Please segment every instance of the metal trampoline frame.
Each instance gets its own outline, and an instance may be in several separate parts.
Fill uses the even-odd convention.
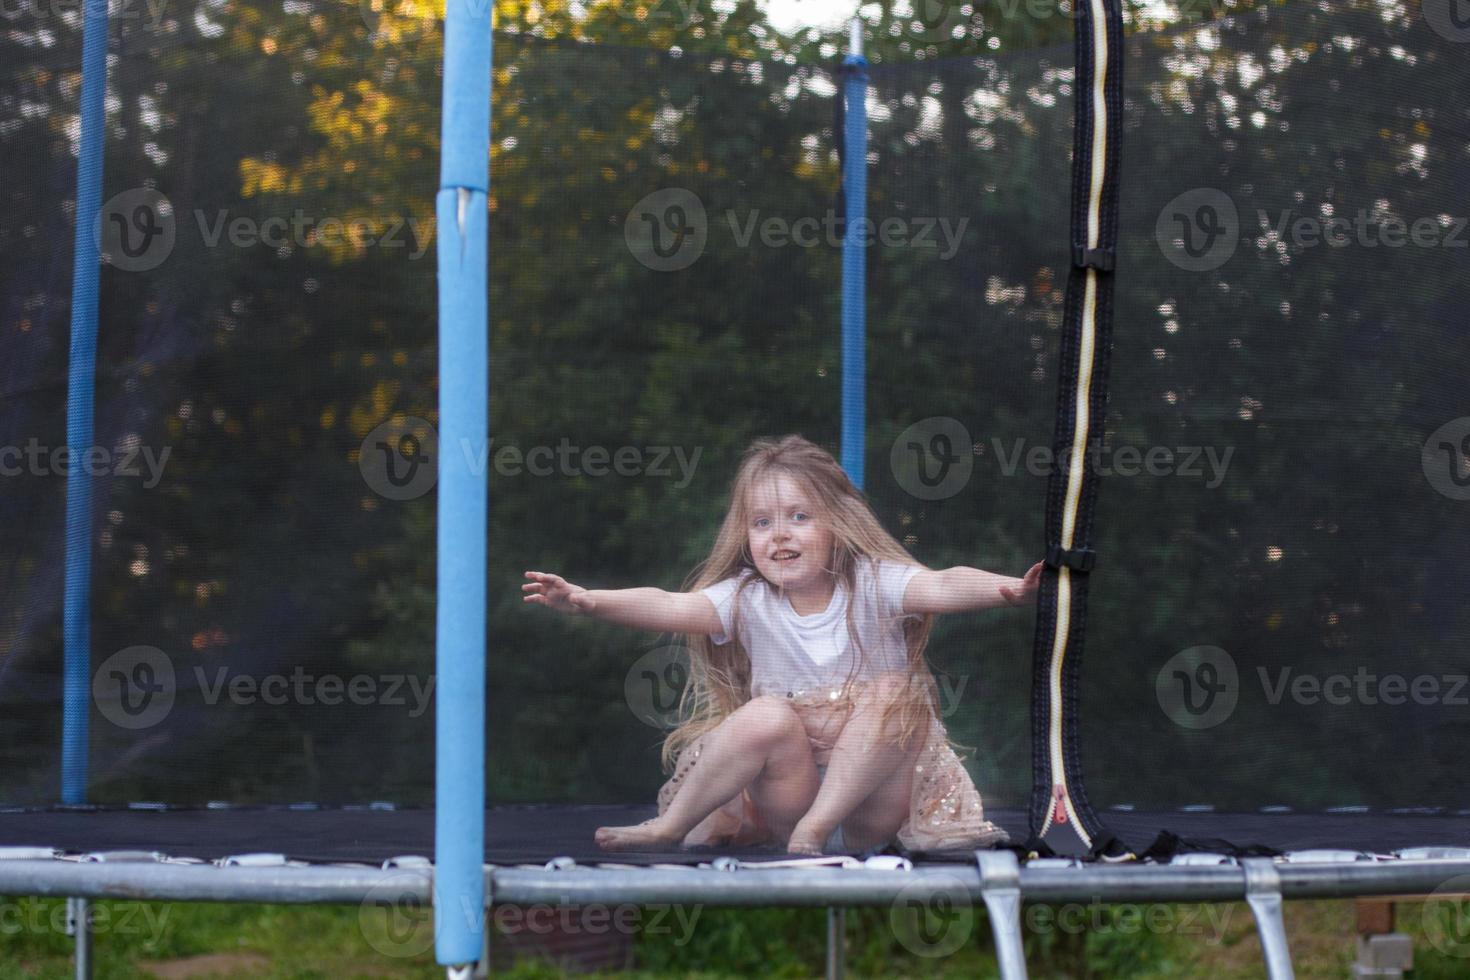
[[[498,905],[689,904],[720,908],[829,907],[828,976],[842,975],[841,911],[850,907],[891,907],[906,895],[946,893],[987,909],[1003,978],[1025,978],[1021,903],[1247,902],[1253,912],[1271,980],[1293,977],[1282,913],[1283,900],[1435,895],[1447,899],[1470,891],[1470,848],[1416,848],[1386,857],[1348,851],[1303,851],[1276,858],[1236,858],[1215,854],[1186,854],[1169,863],[1088,864],[1074,859],[1035,859],[1021,863],[1011,851],[978,851],[973,864],[913,866],[895,859],[744,862],[725,857],[701,866],[584,866],[563,858],[542,866],[483,866],[486,916]],[[72,920],[85,922],[87,902],[100,900],[363,905],[390,893],[396,901],[431,904],[435,869],[425,858],[401,858],[379,867],[360,865],[300,865],[277,855],[245,855],[212,863],[142,852],[119,852],[66,856],[34,848],[0,849],[0,894],[65,897],[77,903]],[[91,960],[89,931],[76,929],[78,976],[85,976]]]
[[[1436,894],[1447,898],[1470,891],[1470,847],[1412,848],[1387,856],[1348,851],[1303,851],[1272,858],[1187,853],[1167,862],[1086,863],[1068,858],[1019,859],[1010,851],[978,851],[972,863],[918,865],[894,858],[762,862],[720,858],[701,866],[580,865],[565,857],[544,865],[483,865],[484,744],[467,745],[446,761],[440,738],[437,866],[426,857],[403,857],[380,865],[292,863],[279,855],[244,855],[212,863],[149,852],[66,854],[46,849],[0,847],[0,894],[66,898],[72,903],[78,977],[90,976],[92,958],[88,903],[99,900],[363,905],[388,892],[426,907],[458,898],[489,911],[501,904],[686,903],[728,908],[783,906],[829,907],[827,975],[842,973],[842,909],[893,906],[906,892],[943,889],[988,912],[1003,978],[1024,978],[1022,902],[1247,902],[1252,910],[1272,980],[1293,976],[1282,915],[1283,900]],[[472,82],[489,62],[489,14],[451,2],[446,26],[445,155],[439,199],[441,228],[456,228],[471,257],[450,274],[440,260],[441,298],[461,297],[444,315],[445,338],[483,336],[485,310],[462,297],[483,294],[484,196],[488,182],[489,93]],[[100,114],[105,62],[106,18],[87,5],[83,129],[86,139],[79,179],[78,214],[97,209],[100,184]],[[440,676],[464,679],[483,669],[483,650],[473,640],[483,616],[483,578],[471,579],[463,593],[440,604]],[[82,636],[74,656],[68,631],[68,705],[81,719],[67,725],[66,795],[85,796],[87,655]],[[439,939],[439,958],[454,977],[467,975],[477,947],[482,970],[490,930],[460,923]],[[861,248],[845,255],[844,278],[844,333],[860,366],[862,330]],[[440,727],[483,732],[483,704],[473,683],[445,684],[438,689],[469,691],[448,711],[441,700]],[[844,463],[859,467],[863,404],[844,401]],[[454,418],[469,432],[483,424],[483,408],[461,399],[444,410],[446,440]],[[1079,256],[1078,267],[1093,277],[1111,270],[1110,245],[1091,242]],[[866,125],[859,113],[846,129],[855,182],[860,176]],[[97,255],[84,221],[78,221],[77,267],[95,269]],[[81,623],[86,616],[84,572],[67,587],[81,597],[67,609]],[[457,550],[454,561],[483,567],[484,533],[475,546]],[[484,357],[472,372],[457,377],[459,388],[483,390]],[[1086,572],[1077,551],[1059,552],[1058,569]],[[83,445],[90,440],[90,418],[78,418],[68,441]],[[1113,14],[1102,0],[1090,0],[1095,31]],[[68,505],[85,515],[85,485],[74,481]],[[855,26],[849,63],[861,68],[860,34]],[[91,327],[95,344],[95,275],[78,290],[91,290]],[[848,196],[850,227],[864,202],[856,192]],[[460,504],[484,488],[459,482]],[[1064,759],[1056,759],[1051,776],[1065,789]],[[85,357],[72,365],[83,379],[93,369]],[[469,616],[452,627],[447,645],[443,619]]]

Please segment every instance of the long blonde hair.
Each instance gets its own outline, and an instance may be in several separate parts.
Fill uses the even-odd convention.
[[[693,570],[683,586],[687,593],[739,576],[741,592],[761,580],[749,549],[750,501],[753,490],[768,478],[784,474],[805,488],[818,510],[817,516],[833,533],[833,550],[827,569],[855,596],[857,558],[870,558],[923,567],[883,527],[865,499],[830,453],[797,434],[777,439],[758,439],[745,451],[731,490],[730,504],[709,557]],[[691,671],[680,703],[680,722],[665,740],[662,757],[665,768],[671,771],[681,751],[702,737],[751,698],[750,658],[738,639],[738,592],[730,643],[716,647],[708,635],[696,634],[689,636]],[[907,654],[907,683],[885,709],[882,728],[905,744],[937,714],[937,688],[924,655],[934,621],[931,614],[902,620]],[[848,601],[847,629],[857,655],[853,669],[858,670],[864,656],[853,619],[856,602]]]

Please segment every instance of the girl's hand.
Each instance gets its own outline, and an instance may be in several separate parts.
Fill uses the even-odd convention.
[[[586,589],[568,582],[558,575],[527,570],[524,576],[532,581],[522,586],[525,602],[540,605],[568,614],[590,614],[595,607],[595,601]]]
[[[1018,585],[1014,587],[1001,587],[1000,592],[1001,596],[1012,606],[1020,606],[1032,597],[1038,591],[1040,578],[1043,568],[1043,563],[1039,562],[1030,568],[1022,579],[1018,580]]]

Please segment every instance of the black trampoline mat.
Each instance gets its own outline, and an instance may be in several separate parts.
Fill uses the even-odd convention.
[[[156,851],[172,857],[211,860],[248,853],[278,853],[307,863],[379,863],[398,856],[433,856],[434,812],[428,809],[303,809],[263,807],[222,809],[31,809],[0,812],[0,846],[40,846],[75,854],[102,851]],[[1278,851],[1330,848],[1384,853],[1413,846],[1470,846],[1470,817],[1390,814],[1261,814],[1110,812],[1104,815],[1107,828],[1135,850],[1147,848],[1162,830],[1170,831],[1196,850],[1263,847]],[[540,864],[559,857],[571,857],[580,863],[697,864],[723,855],[753,859],[782,857],[779,849],[726,848],[655,852],[604,852],[595,846],[592,835],[598,826],[636,823],[655,815],[653,806],[610,805],[496,807],[487,811],[485,861],[494,864]],[[1025,811],[1001,809],[986,814],[1021,843],[1028,835]],[[910,856],[922,860],[970,862],[967,852]]]

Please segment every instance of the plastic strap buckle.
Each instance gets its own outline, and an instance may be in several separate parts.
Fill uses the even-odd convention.
[[[1115,264],[1115,250],[1111,248],[1090,248],[1074,245],[1072,255],[1073,265],[1078,268],[1090,268],[1103,272],[1110,272],[1114,270]]]
[[[1045,563],[1052,568],[1066,567],[1075,571],[1084,572],[1090,572],[1096,564],[1096,554],[1094,550],[1089,548],[1071,549],[1063,549],[1058,545],[1053,544],[1047,547],[1045,558]]]

